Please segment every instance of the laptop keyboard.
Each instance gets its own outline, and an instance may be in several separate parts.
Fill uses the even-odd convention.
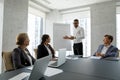
[[[57,62],[55,62],[50,65],[52,65],[57,66]]]
[[[48,66],[52,66],[50,65],[55,66],[57,65],[57,61],[50,61],[48,65]]]

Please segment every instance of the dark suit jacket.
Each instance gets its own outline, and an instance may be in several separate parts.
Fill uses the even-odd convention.
[[[37,52],[37,59],[44,57],[49,55],[49,53],[47,49],[44,44],[40,44],[38,47]],[[52,55],[53,59],[55,57],[54,53],[55,54],[54,50],[51,46],[51,45],[48,44],[50,50],[51,50]]]
[[[24,51],[22,49],[18,47],[19,48],[15,48],[12,53],[12,58],[13,64],[15,69],[24,68],[22,67],[30,66],[31,65],[28,57]],[[31,55],[28,50],[29,49],[25,49],[28,51],[28,56],[29,54],[32,60],[32,64],[34,64],[35,60]]]
[[[102,58],[111,57],[118,57],[118,48],[114,47],[116,46],[111,45],[108,49],[105,54],[105,57]],[[101,53],[102,49],[103,49],[104,45],[100,45],[94,55],[94,57],[96,53]]]

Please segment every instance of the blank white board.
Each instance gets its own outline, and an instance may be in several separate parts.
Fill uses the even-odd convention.
[[[71,49],[71,41],[70,40],[66,40],[62,38],[66,35],[70,35],[70,24],[54,23],[53,26],[53,45],[55,49],[56,50],[60,50],[58,49],[66,48],[69,52]]]

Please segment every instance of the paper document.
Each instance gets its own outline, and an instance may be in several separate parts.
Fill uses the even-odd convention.
[[[21,80],[30,75],[30,73],[23,72],[19,74],[7,80]]]
[[[92,56],[89,58],[94,59],[101,59],[101,57],[96,56]]]
[[[82,56],[80,55],[69,55],[68,54],[67,59],[76,60],[80,58]]]
[[[56,75],[63,72],[64,71],[60,69],[47,67],[47,68],[44,75],[49,77],[52,76]]]
[[[31,66],[26,69],[32,70],[33,68],[33,66]]]

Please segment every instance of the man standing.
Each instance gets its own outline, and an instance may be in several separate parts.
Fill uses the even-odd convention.
[[[83,46],[82,39],[84,39],[84,29],[81,27],[79,27],[79,20],[77,19],[75,19],[73,25],[74,23],[74,30],[73,34],[74,32],[73,36],[64,36],[63,38],[65,39],[74,40],[73,48],[74,52],[74,55],[81,55],[79,56],[83,57]]]

